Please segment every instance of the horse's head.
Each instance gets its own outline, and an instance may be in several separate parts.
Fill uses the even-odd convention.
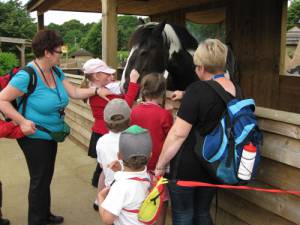
[[[191,53],[197,48],[197,41],[189,34],[185,28],[177,27],[164,23],[149,23],[139,26],[133,34],[131,38],[130,45],[131,50],[125,67],[122,76],[122,83],[124,83],[124,89],[127,90],[130,72],[134,67],[141,75],[140,79],[147,74],[153,72],[169,74],[168,81],[168,89],[179,89],[184,90],[186,86],[197,79],[195,74],[193,61]]]
[[[125,79],[124,89],[126,90],[128,85],[130,71],[135,68],[140,74],[140,79],[145,75],[151,72],[163,73],[166,67],[168,58],[168,46],[162,34],[164,29],[165,23],[160,24],[154,23],[149,23],[144,25],[139,26],[132,36],[129,44],[131,49],[125,68],[123,72],[122,79],[126,78]]]

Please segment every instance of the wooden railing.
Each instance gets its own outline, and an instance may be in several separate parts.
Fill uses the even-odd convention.
[[[259,124],[264,136],[264,140],[262,150],[262,158],[257,178],[251,185],[268,188],[300,190],[300,114],[292,113],[265,108],[257,107],[256,114],[259,119]],[[273,194],[250,191],[237,191],[219,190],[216,201],[218,204],[216,218],[217,225],[291,225],[300,224],[300,196],[281,194]],[[89,142],[93,119],[88,105],[81,101],[71,100],[67,110],[66,118],[72,129],[71,134],[72,139],[87,149]],[[82,76],[68,75],[69,80],[75,84],[80,84]],[[213,204],[212,211],[215,216],[215,204]],[[180,104],[177,101],[175,108]]]

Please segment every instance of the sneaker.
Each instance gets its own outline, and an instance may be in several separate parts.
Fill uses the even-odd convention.
[[[10,223],[10,221],[8,219],[0,218],[0,225],[9,225]]]
[[[47,219],[46,224],[48,225],[52,225],[59,224],[63,223],[64,219],[64,217],[60,216],[55,216],[57,215],[50,214],[48,218]]]

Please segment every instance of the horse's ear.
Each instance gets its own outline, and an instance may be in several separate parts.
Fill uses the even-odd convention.
[[[138,18],[139,22],[140,25],[144,25],[145,24],[145,20],[142,18],[140,17]]]
[[[156,36],[160,36],[162,32],[163,31],[166,24],[166,21],[164,21],[160,23],[157,25],[158,26],[154,28],[152,32],[152,35]]]

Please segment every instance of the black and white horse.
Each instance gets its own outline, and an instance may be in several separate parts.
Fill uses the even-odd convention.
[[[141,75],[140,79],[145,75],[151,72],[155,72],[164,73],[165,77],[167,77],[168,89],[171,90],[184,90],[189,84],[198,79],[195,73],[195,67],[193,61],[193,54],[198,45],[196,39],[183,27],[162,23],[155,23],[151,22],[146,24],[139,26],[132,36],[129,44],[131,49],[127,62],[122,75],[122,83],[124,83],[124,89],[127,90],[130,72],[134,67]]]
[[[198,79],[198,78],[195,72],[195,66],[193,62],[193,55],[198,45],[197,40],[189,33],[185,27],[170,24],[150,22],[139,26],[132,36],[129,45],[131,50],[124,69],[121,82],[125,91],[127,91],[130,71],[135,68],[139,72],[141,76],[139,80],[148,73],[153,72],[163,73],[167,80],[167,90],[185,90],[187,86]],[[227,70],[231,75],[235,74],[236,66],[236,62],[232,52],[229,47],[227,58]],[[233,81],[238,82],[233,76]]]

